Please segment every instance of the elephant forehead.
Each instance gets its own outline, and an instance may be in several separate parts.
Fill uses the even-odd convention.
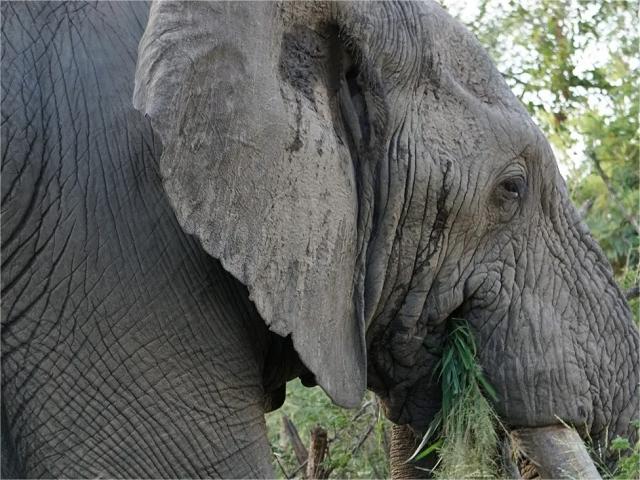
[[[447,160],[460,165],[475,165],[479,171],[492,175],[503,169],[506,164],[518,158],[528,161],[541,157],[536,152],[541,142],[547,142],[537,128],[526,114],[499,106],[483,103],[453,81],[435,88],[427,89],[418,101],[417,115],[418,119],[418,130],[417,135],[426,150],[437,160]]]
[[[519,101],[512,93],[488,54],[473,35],[456,19],[435,3],[427,2],[422,7],[428,11],[414,19],[422,23],[420,45],[424,52],[423,74],[433,84],[446,86],[452,82],[477,100],[488,105],[499,105],[509,110],[527,114]]]
[[[507,101],[512,108],[522,108],[513,96],[507,99],[503,98],[504,90],[508,88],[495,68],[489,56],[469,31],[438,4],[431,0],[416,2],[347,2],[340,5],[339,12],[345,17],[341,20],[347,25],[348,39],[359,45],[365,61],[373,63],[381,78],[386,79],[389,87],[394,88],[416,87],[427,82],[439,84],[442,75],[451,75],[461,85],[475,96],[493,104]]]
[[[430,50],[431,63],[426,66],[428,70],[424,90],[426,97],[431,96],[426,103],[440,112],[433,120],[441,132],[449,130],[449,135],[458,139],[457,143],[470,154],[477,154],[481,151],[503,154],[509,159],[520,154],[527,148],[545,140],[523,106],[510,89],[486,52],[468,30],[441,8],[432,5],[427,21],[425,46]]]
[[[514,158],[529,147],[546,142],[520,102],[513,94],[484,49],[467,29],[434,1],[399,3],[389,2],[350,3],[343,8],[352,10],[350,17],[355,24],[352,34],[365,46],[362,53],[366,65],[376,72],[387,99],[391,99],[390,124],[404,124],[407,115],[418,114],[427,143],[441,142],[453,157],[476,157],[480,154],[496,155],[506,160]]]

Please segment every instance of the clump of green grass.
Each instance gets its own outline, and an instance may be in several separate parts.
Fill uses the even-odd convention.
[[[628,438],[618,437],[611,442],[610,449],[618,455],[618,461],[616,470],[610,477],[614,479],[636,479],[640,478],[640,440],[636,441],[633,446]],[[640,430],[640,421],[636,419],[633,423],[635,428]]]
[[[495,415],[490,405],[484,397],[472,390],[462,393],[462,397],[454,403],[453,407],[443,422],[443,441],[440,451],[441,462],[436,472],[436,478],[496,478],[498,474],[498,468],[495,459],[498,453],[497,443],[498,439],[495,429]]]
[[[499,476],[498,457],[498,419],[486,396],[496,398],[496,393],[484,377],[476,359],[477,353],[473,336],[466,322],[460,319],[453,319],[437,369],[442,390],[442,408],[431,424],[421,443],[420,452],[415,458],[422,458],[437,450],[440,459],[434,471],[435,478],[495,478]],[[422,450],[429,441],[433,441],[428,447]]]
[[[636,430],[636,440],[634,444],[627,438],[618,436],[610,442],[596,449],[590,439],[587,443],[587,447],[599,470],[605,480],[617,480],[640,479],[640,419],[636,419],[631,422],[631,426]],[[614,455],[617,459],[616,463],[612,466],[608,464],[605,459],[606,455],[603,451]]]

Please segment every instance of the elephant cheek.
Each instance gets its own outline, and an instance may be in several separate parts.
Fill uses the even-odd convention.
[[[402,425],[409,425],[415,432],[424,433],[435,416],[441,407],[441,403],[440,386],[429,378],[423,378],[415,384],[411,386],[399,386],[389,391],[387,397],[380,397],[381,403],[386,417],[395,424]]]
[[[510,317],[508,306],[502,312],[504,316],[498,319],[472,315],[470,321],[479,331],[479,358],[487,377],[498,393],[496,409],[505,422],[515,426],[537,427],[558,423],[558,419],[579,426],[590,428],[593,421],[593,405],[590,389],[590,383],[585,371],[586,365],[585,354],[571,329],[567,327],[567,319],[560,319],[552,307],[544,304],[532,294],[525,292],[520,295],[517,314]]]
[[[408,366],[403,366],[396,363],[391,368],[392,377],[386,375],[383,383],[378,372],[370,377],[377,380],[374,384],[370,383],[369,387],[379,396],[385,415],[394,423],[402,425],[410,425],[416,432],[424,432],[435,415],[441,408],[441,389],[434,369],[439,357],[428,353],[423,349],[419,352],[420,361]]]

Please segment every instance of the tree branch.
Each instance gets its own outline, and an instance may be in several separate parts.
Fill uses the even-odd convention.
[[[278,465],[283,473],[284,477],[288,480],[291,478],[287,473],[284,467],[281,463],[277,455],[274,454],[274,458],[275,458]]]
[[[640,285],[635,285],[624,292],[626,300],[629,301],[634,299],[640,297]]]
[[[311,437],[309,449],[308,461],[306,471],[306,478],[310,480],[313,479],[323,479],[328,478],[328,473],[331,471],[323,468],[323,462],[328,450],[328,444],[327,431],[318,425],[311,431]]]
[[[299,465],[305,464],[308,458],[308,453],[293,422],[289,418],[289,417],[283,414],[282,417],[282,423],[285,431],[293,448],[297,460]]]

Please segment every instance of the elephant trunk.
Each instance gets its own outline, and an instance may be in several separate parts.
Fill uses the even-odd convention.
[[[545,478],[569,478],[602,479],[577,432],[573,429],[558,425],[554,426],[535,428],[525,428],[512,431],[512,436],[526,457],[532,461],[540,477]]]
[[[416,436],[412,429],[407,425],[393,425],[389,455],[390,461],[390,473],[392,479],[405,479],[432,478],[427,468],[433,468],[433,459],[429,458],[415,462],[410,462],[406,461],[413,455],[420,442],[420,438]],[[423,468],[416,468],[419,466]]]

